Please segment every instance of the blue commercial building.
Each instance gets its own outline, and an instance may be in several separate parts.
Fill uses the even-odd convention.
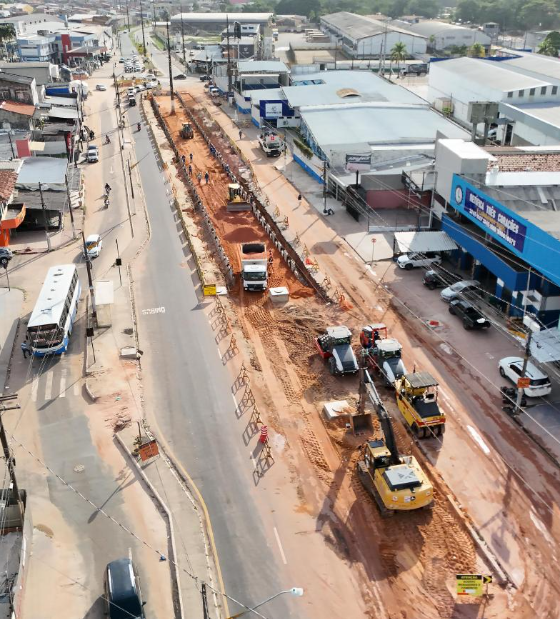
[[[454,255],[458,267],[471,272],[473,278],[479,280],[490,294],[490,300],[512,316],[520,316],[527,312],[534,314],[543,325],[554,327],[558,326],[560,314],[560,149],[529,147],[486,149],[458,140],[441,140],[436,151],[435,171],[437,175],[436,190],[440,200],[445,201],[445,207],[439,209],[441,228],[461,247]]]

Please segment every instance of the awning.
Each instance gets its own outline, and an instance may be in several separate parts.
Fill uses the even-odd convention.
[[[398,245],[399,251],[403,253],[416,252],[424,253],[425,252],[439,252],[450,251],[458,249],[457,245],[446,232],[440,231],[414,231],[412,232],[398,232],[394,235]]]
[[[556,328],[549,329],[546,329],[539,332],[534,332],[531,339],[530,347],[532,356],[541,363],[552,362],[560,360],[560,331]]]

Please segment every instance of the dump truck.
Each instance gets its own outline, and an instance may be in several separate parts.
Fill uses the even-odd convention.
[[[428,372],[423,371],[406,374],[395,382],[397,404],[405,420],[415,435],[421,438],[436,436],[441,436],[445,430],[446,415],[440,410],[437,400],[438,396],[438,381]]]
[[[387,517],[397,512],[414,510],[432,507],[434,498],[432,485],[414,456],[399,454],[390,416],[383,403],[366,369],[360,369],[360,400],[369,399],[376,412],[382,433],[382,438],[369,440],[362,445],[360,458],[357,464],[357,474],[361,482],[374,499],[382,516]]]
[[[268,267],[268,257],[265,244],[260,242],[238,244],[239,255],[241,266],[241,278],[244,290],[249,291],[264,291],[267,289]]]
[[[241,187],[238,183],[228,184],[228,201],[226,206],[227,212],[245,211],[250,210],[252,205],[244,199],[241,194],[242,192]]]
[[[359,369],[357,361],[351,345],[352,334],[348,327],[344,326],[332,326],[327,328],[325,333],[315,339],[315,344],[316,348],[323,359],[328,361],[330,371],[332,375],[355,374]]]
[[[183,139],[192,139],[194,136],[193,130],[192,126],[190,122],[187,122],[183,123],[182,128],[180,134]]]
[[[360,336],[360,341],[362,348],[366,353],[366,359],[368,367],[375,369],[381,373],[387,387],[394,386],[396,380],[400,379],[407,371],[402,358],[402,346],[398,340],[394,338],[388,338],[387,327],[382,323],[368,325],[363,327]]]
[[[269,157],[277,157],[281,155],[285,147],[282,139],[277,135],[273,133],[269,132],[264,132],[259,136],[258,141],[261,148],[265,154]]]

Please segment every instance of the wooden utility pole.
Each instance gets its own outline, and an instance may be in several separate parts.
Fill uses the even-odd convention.
[[[15,472],[15,459],[12,457],[6,436],[3,418],[4,411],[20,409],[20,404],[10,405],[4,405],[5,402],[14,400],[17,398],[17,394],[12,394],[10,395],[0,396],[0,440],[4,456],[10,477],[12,488],[16,498],[21,520],[23,525],[24,512],[22,504],[18,485]]]
[[[46,211],[43,194],[41,181],[38,183],[40,194],[41,204],[43,213],[44,225],[47,244],[47,251],[50,252],[52,248],[51,247],[51,241],[48,232],[48,225]]]
[[[97,317],[96,311],[95,298],[91,267],[91,260],[87,253],[87,249],[86,245],[84,232],[82,231],[83,250],[84,256],[86,260],[86,264],[90,296],[92,301],[92,315],[95,321]]]

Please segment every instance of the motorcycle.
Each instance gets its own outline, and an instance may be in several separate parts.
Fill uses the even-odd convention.
[[[141,123],[138,123],[137,126],[137,131],[140,132],[141,130]]]
[[[105,140],[105,144],[110,144],[111,142],[109,135],[107,135]]]

